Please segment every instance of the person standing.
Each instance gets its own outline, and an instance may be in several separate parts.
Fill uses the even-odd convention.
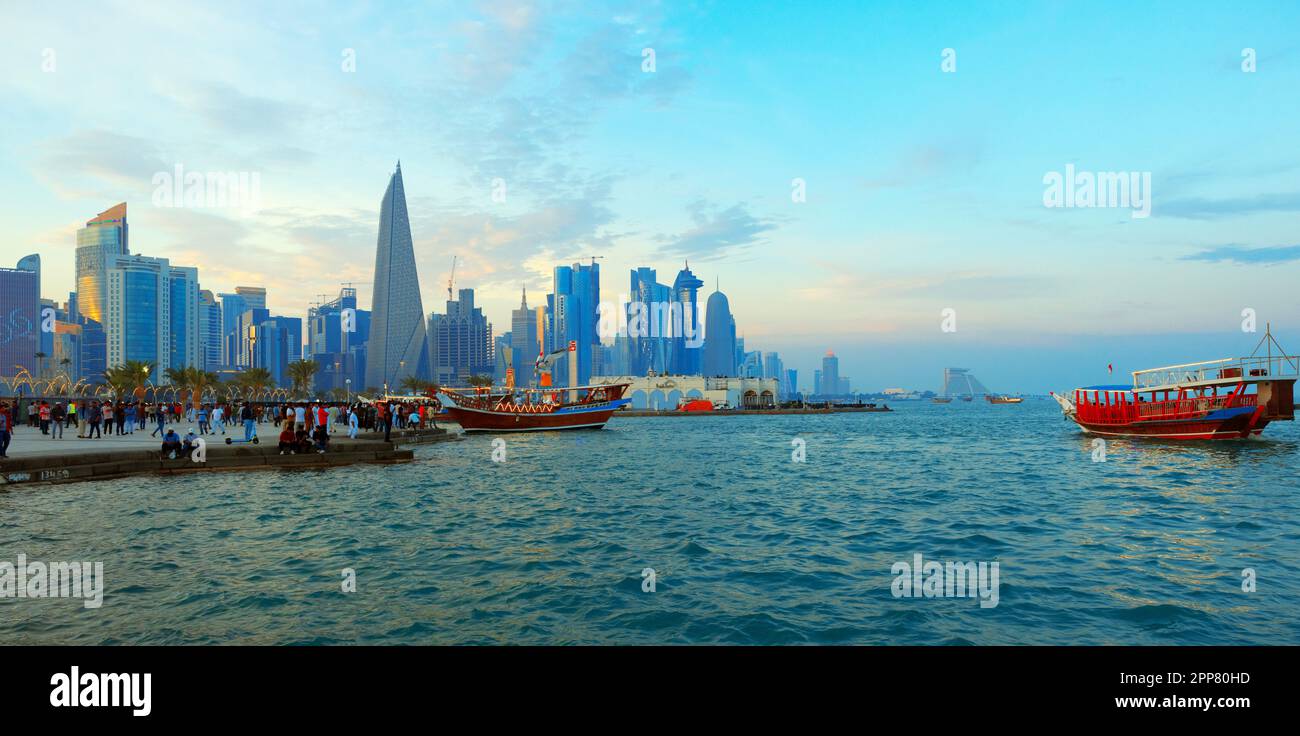
[[[51,419],[51,407],[47,401],[42,400],[38,409],[39,425],[42,434],[49,434]]]
[[[80,435],[80,429],[77,418],[77,403],[74,401],[70,401],[67,408],[66,419],[66,426],[70,426],[78,430],[78,435]]]
[[[357,437],[359,420],[354,407],[349,408],[348,423],[349,428],[348,433],[349,438],[355,440]]]
[[[50,435],[52,439],[63,439],[64,421],[66,417],[66,413],[62,402],[58,402],[50,409],[50,418],[51,422],[50,429]]]
[[[253,409],[249,403],[245,402],[242,407],[240,417],[243,423],[245,434],[245,441],[251,441],[256,434],[255,421]]]
[[[102,438],[102,434],[100,431],[100,423],[102,419],[102,411],[98,402],[91,402],[89,406],[89,413],[87,417],[87,425],[86,438]]]
[[[208,409],[207,405],[201,405],[196,413],[200,434],[205,435],[209,433],[208,416]]]
[[[8,406],[0,401],[0,458],[7,458],[7,449],[11,440],[12,426]]]
[[[294,407],[294,420],[296,424],[295,429],[306,429],[306,412],[305,407],[301,404]]]

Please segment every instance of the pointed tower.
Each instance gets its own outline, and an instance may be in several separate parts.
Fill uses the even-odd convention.
[[[405,376],[414,376],[428,380],[431,376],[431,362],[425,314],[423,310],[401,171],[399,162],[389,184],[382,203],[375,264],[370,338],[368,343],[365,387],[381,388],[387,385],[390,391],[396,390]]]

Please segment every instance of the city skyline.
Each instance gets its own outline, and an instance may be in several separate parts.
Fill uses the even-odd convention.
[[[1124,58],[1090,53],[1114,41],[1107,15],[1054,6],[1011,9],[839,8],[814,16],[771,3],[749,18],[714,8],[600,6],[579,10],[518,2],[414,14],[397,7],[379,16],[341,12],[298,28],[299,14],[277,9],[249,35],[251,6],[232,5],[229,18],[182,2],[165,19],[128,7],[109,15],[75,14],[55,25],[32,9],[15,8],[0,54],[14,72],[1,84],[12,111],[0,151],[0,206],[12,228],[0,251],[6,266],[34,251],[44,256],[41,296],[60,300],[75,287],[73,248],[86,214],[126,202],[132,211],[132,251],[199,268],[202,287],[224,293],[239,284],[265,285],[273,313],[302,315],[319,294],[372,281],[376,180],[401,156],[412,165],[411,230],[424,303],[435,303],[457,255],[457,281],[472,285],[492,324],[509,325],[521,288],[549,291],[555,266],[602,254],[606,274],[693,261],[705,284],[720,276],[741,335],[807,377],[831,348],[859,387],[937,388],[943,366],[968,365],[995,390],[1041,391],[1103,377],[1199,354],[1248,352],[1258,336],[1241,333],[1242,309],[1253,309],[1289,345],[1300,336],[1300,311],[1288,297],[1298,269],[1296,159],[1290,151],[1297,127],[1297,59],[1279,17],[1297,20],[1294,7],[1253,15],[1218,8],[1157,3],[1122,11],[1137,28],[1171,13],[1198,21],[1177,39],[1146,38]],[[1067,169],[1151,173],[1151,216],[1137,219],[1124,210],[1044,208],[1044,177]],[[184,169],[258,173],[260,208],[156,207],[155,175]],[[123,55],[93,59],[72,40],[93,29],[127,40]],[[128,50],[146,33],[154,56],[195,61],[163,74],[132,74],[143,59]],[[941,333],[941,309],[956,310],[957,331]],[[1032,86],[1035,106],[1020,105],[1027,81],[1069,80]],[[95,125],[80,123],[79,107],[95,106]],[[436,28],[447,40],[432,47],[421,42]],[[241,28],[235,55],[223,29]],[[1257,69],[1243,70],[1245,49],[1257,54]],[[797,179],[805,186],[805,201],[791,201]],[[943,71],[947,49],[955,51],[953,73]]]

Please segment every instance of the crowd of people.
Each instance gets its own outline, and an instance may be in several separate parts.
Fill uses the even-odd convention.
[[[127,435],[152,429],[150,437],[161,437],[164,455],[189,457],[198,436],[236,434],[242,428],[245,441],[253,441],[259,425],[269,423],[280,429],[279,444],[281,453],[327,452],[330,435],[342,431],[354,440],[360,431],[383,432],[385,441],[390,441],[391,430],[435,426],[435,407],[425,402],[358,402],[353,404],[314,402],[224,402],[192,404],[90,399],[66,402],[55,399],[26,399],[10,404],[0,399],[0,458],[5,457],[14,431],[25,414],[26,425],[55,440],[63,439],[66,427],[74,430],[76,438],[89,439]],[[182,423],[191,425],[184,438],[168,426]]]

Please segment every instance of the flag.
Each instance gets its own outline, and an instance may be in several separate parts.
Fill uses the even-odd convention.
[[[1108,374],[1113,374],[1113,364],[1108,364]]]

